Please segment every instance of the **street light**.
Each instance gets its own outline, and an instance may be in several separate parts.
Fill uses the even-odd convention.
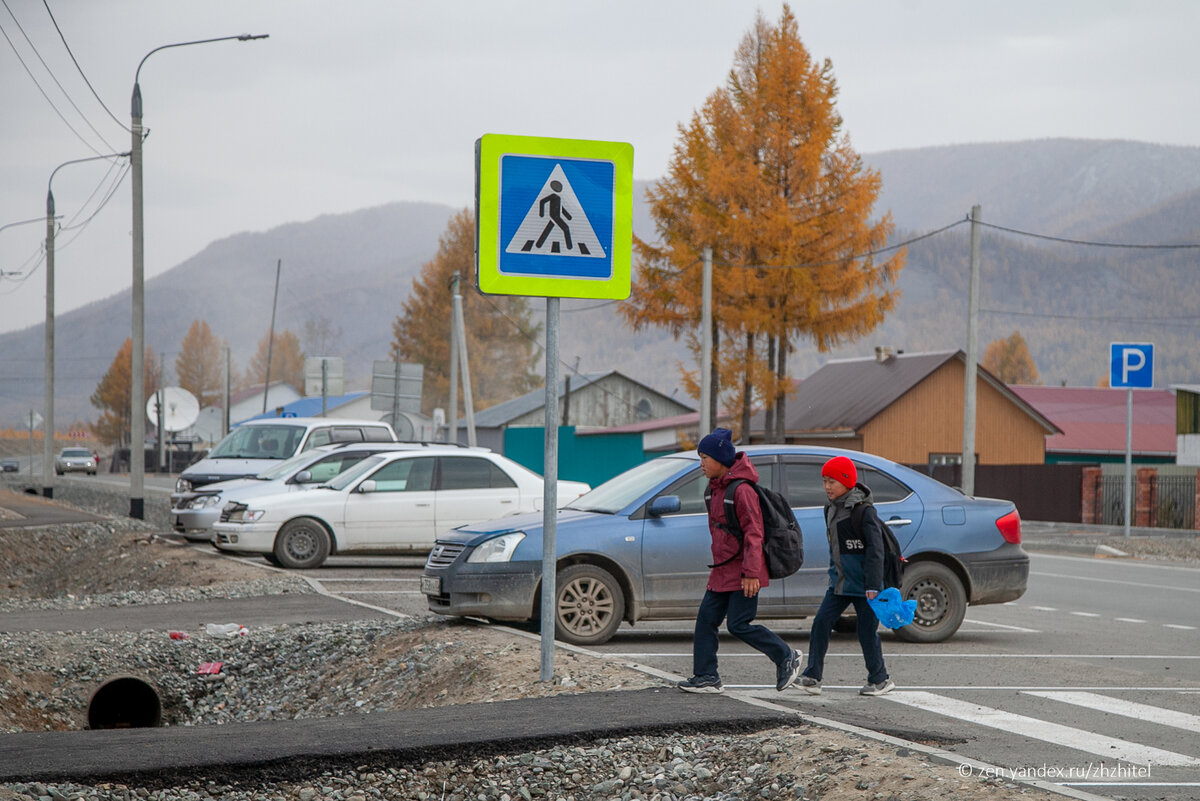
[[[46,291],[45,350],[45,381],[43,463],[43,495],[47,498],[53,498],[53,440],[55,429],[54,419],[55,319],[55,233],[54,229],[55,211],[52,183],[57,172],[65,166],[104,159],[129,157],[130,153],[117,153],[72,160],[62,163],[52,171],[49,179],[46,203]]]
[[[6,224],[0,226],[0,231],[16,226],[40,222],[44,219],[42,217],[38,217]],[[0,279],[2,279],[6,276],[19,276],[23,273],[16,271],[5,271],[0,268]]]
[[[266,39],[268,35],[238,35],[175,43],[161,46],[149,51],[141,60],[136,70],[131,102],[131,156],[133,248],[132,281],[131,422],[130,457],[130,517],[144,519],[144,474],[145,406],[144,378],[145,370],[144,315],[143,187],[142,172],[142,99],[139,81],[140,71],[147,59],[156,52],[165,49],[232,40],[243,41]]]

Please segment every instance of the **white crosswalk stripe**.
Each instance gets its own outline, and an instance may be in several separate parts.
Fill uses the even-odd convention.
[[[1045,698],[1127,717],[1195,732],[1200,732],[1200,716],[1140,703],[1132,702],[1088,692],[1060,691],[1023,691],[1024,694]]]
[[[999,730],[1059,745],[1114,760],[1141,765],[1200,767],[1200,758],[1193,757],[1092,732],[922,691],[899,691],[883,697],[890,701]]]

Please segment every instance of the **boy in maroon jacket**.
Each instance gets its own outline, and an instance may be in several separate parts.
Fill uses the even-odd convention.
[[[800,671],[801,655],[770,630],[753,622],[757,614],[758,592],[770,583],[762,551],[763,525],[757,492],[750,486],[741,483],[734,492],[735,509],[743,534],[741,541],[725,529],[725,490],[730,482],[739,478],[757,483],[758,472],[745,454],[734,449],[730,430],[718,427],[698,444],[702,472],[708,478],[711,492],[708,515],[713,561],[705,594],[697,614],[693,647],[694,676],[677,684],[682,691],[697,693],[720,693],[724,688],[718,673],[717,655],[719,626],[727,618],[727,631],[766,655],[776,664],[777,690],[782,692],[794,683]]]

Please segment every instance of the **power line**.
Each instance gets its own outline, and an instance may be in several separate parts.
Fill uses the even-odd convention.
[[[977,222],[982,226],[1022,236],[1063,243],[1095,247],[1130,249],[1158,249],[1162,250],[1179,249],[1200,249],[1200,244],[1193,243],[1171,244],[1142,244],[1103,242],[1072,239],[1025,231],[989,223],[982,221]]]
[[[1200,319],[1197,315],[1183,316],[1169,316],[1157,315],[1153,317],[1086,315],[1081,315],[1054,313],[1029,312],[1000,309],[980,309],[981,313],[1020,317],[1078,320],[1083,320],[1097,322],[1120,322],[1161,325],[1166,327],[1189,328],[1200,326]]]
[[[47,0],[42,1],[50,18],[63,44],[76,68],[95,98],[114,121],[126,132],[130,132],[130,129],[118,118],[113,113],[107,106],[97,93],[78,62],[68,43],[51,10]]]
[[[720,263],[724,266],[730,266],[757,269],[804,269],[825,266],[833,266],[843,264],[847,261],[864,259],[899,249],[932,237],[970,221],[970,217],[966,217],[932,231],[911,238],[902,242],[859,254],[852,255],[829,261],[807,263],[796,265],[742,265],[727,263]]]
[[[38,60],[67,100],[90,130],[107,146],[110,151],[115,149],[91,123],[75,103],[41,56],[37,48],[30,39],[9,6],[7,0],[0,0],[0,2],[4,7]],[[11,40],[5,32],[5,37],[20,61],[43,95],[76,136],[84,141],[82,137],[66,120],[43,90],[17,51]]]

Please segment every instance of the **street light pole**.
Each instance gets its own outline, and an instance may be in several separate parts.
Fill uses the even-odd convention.
[[[132,283],[131,418],[130,454],[130,517],[144,520],[145,416],[144,278],[143,193],[142,160],[143,129],[142,124],[142,99],[139,80],[141,68],[151,55],[165,49],[232,40],[243,41],[265,39],[268,35],[238,35],[168,44],[149,51],[140,61],[136,71],[131,101],[131,158],[133,247]]]
[[[55,379],[55,205],[52,189],[53,179],[59,170],[69,165],[99,160],[128,157],[130,152],[101,155],[66,161],[53,170],[48,181],[46,205],[46,293],[45,346],[45,378],[43,460],[43,497],[53,498],[53,454],[55,426],[54,417]]]

